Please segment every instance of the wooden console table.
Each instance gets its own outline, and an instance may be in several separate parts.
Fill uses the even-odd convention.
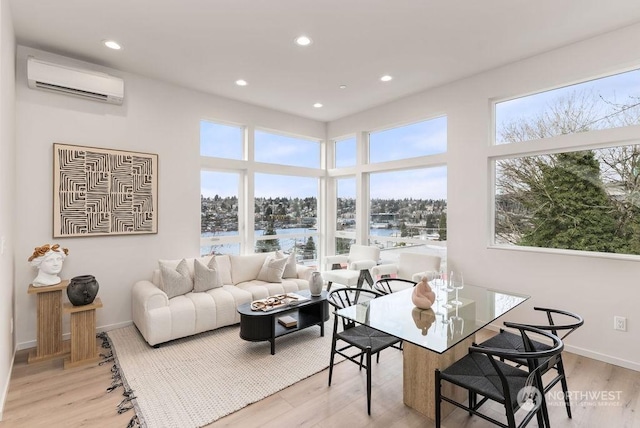
[[[64,279],[61,283],[49,286],[35,287],[31,284],[28,288],[28,294],[36,294],[38,298],[37,309],[37,344],[36,349],[29,352],[28,359],[28,363],[37,362],[55,358],[61,357],[68,353],[68,349],[65,349],[62,339],[62,290],[66,289],[69,281]]]
[[[99,355],[96,334],[96,309],[103,306],[100,298],[98,296],[91,304],[79,306],[75,306],[70,303],[64,303],[64,313],[71,313],[71,348],[70,356],[64,360],[64,369],[78,366],[87,363],[99,361]]]

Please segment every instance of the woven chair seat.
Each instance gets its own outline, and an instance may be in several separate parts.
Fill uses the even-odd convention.
[[[358,325],[338,333],[337,336],[342,340],[361,349],[371,348],[371,353],[374,354],[400,341],[398,338],[383,333],[364,325]]]
[[[460,385],[500,403],[505,402],[501,380],[498,374],[486,355],[482,354],[468,354],[441,372],[441,378],[455,384]],[[526,371],[499,361],[496,361],[507,380],[510,388],[510,395],[509,399],[512,407],[517,408],[517,394],[520,389],[524,387],[529,373]]]
[[[506,331],[501,331],[500,333],[489,339],[483,342],[481,346],[504,349],[514,350],[520,352],[525,352],[525,347],[521,335]],[[551,346],[531,339],[531,341],[535,351],[542,351],[551,349]],[[522,365],[527,365],[527,360],[514,358],[511,360]]]

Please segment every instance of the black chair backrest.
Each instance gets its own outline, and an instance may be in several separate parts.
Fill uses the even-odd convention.
[[[383,294],[390,294],[401,289],[414,287],[416,284],[416,282],[405,279],[397,278],[381,278],[374,284],[373,289]]]
[[[542,391],[541,375],[554,365],[559,357],[564,347],[562,340],[556,335],[548,331],[531,326],[506,322],[505,326],[520,330],[525,346],[526,351],[519,351],[511,349],[494,348],[475,345],[469,348],[469,353],[481,353],[486,355],[500,377],[505,397],[510,397],[510,388],[507,379],[501,370],[496,358],[514,360],[527,360],[529,368],[529,375],[525,385],[536,385]],[[530,336],[532,332],[535,335],[544,337],[551,342],[550,348],[542,350],[534,350]]]
[[[342,288],[331,291],[327,296],[327,300],[336,310],[362,303],[369,301],[382,296],[383,295],[373,290],[345,287],[347,288]],[[344,330],[353,327],[355,323],[341,316]]]
[[[534,310],[542,311],[546,312],[547,317],[549,324],[547,325],[537,325],[529,324],[529,325],[538,329],[551,331],[554,335],[558,336],[562,339],[566,338],[571,333],[584,324],[584,320],[580,315],[567,311],[556,309],[538,307],[534,307]],[[564,324],[556,324],[553,318],[553,314],[568,317],[576,321]],[[557,332],[565,332],[562,336]]]

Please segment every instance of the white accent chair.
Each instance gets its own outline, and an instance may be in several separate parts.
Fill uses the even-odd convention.
[[[404,252],[399,254],[399,259],[397,263],[380,265],[373,267],[372,271],[373,277],[391,277],[393,274],[397,278],[419,282],[421,278],[431,271],[440,271],[441,263],[441,258],[438,256],[421,253]]]
[[[332,270],[326,271],[322,273],[324,281],[327,281],[327,291],[330,291],[333,282],[349,287],[355,286],[361,289],[365,281],[372,287],[373,281],[370,270],[376,266],[380,256],[380,251],[379,247],[354,244],[351,245],[349,255],[343,255],[329,256],[325,258],[325,263],[332,265]],[[346,270],[340,267],[343,263],[347,264]]]

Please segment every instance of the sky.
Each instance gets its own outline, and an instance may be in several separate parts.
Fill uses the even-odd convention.
[[[443,153],[447,151],[447,117],[440,117],[408,125],[370,133],[370,162],[373,163]],[[495,109],[497,127],[512,120],[539,114],[557,97],[565,96],[575,90],[590,90],[608,100],[627,101],[629,95],[640,97],[640,69],[620,74],[497,103]],[[414,170],[371,174],[371,198],[383,198],[446,199],[447,175],[446,166]],[[255,161],[315,168],[320,168],[320,145],[316,141],[274,134],[263,131],[255,131]],[[237,159],[242,159],[243,131],[241,127],[218,124],[207,121],[201,121],[201,155]],[[298,197],[317,196],[317,179],[311,178],[256,174],[256,197]],[[202,195],[238,196],[239,175],[233,173],[201,172]],[[352,137],[336,142],[336,164],[337,168],[353,166],[356,162],[356,138]],[[353,197],[355,193],[355,180],[341,180],[337,190],[340,197]]]

